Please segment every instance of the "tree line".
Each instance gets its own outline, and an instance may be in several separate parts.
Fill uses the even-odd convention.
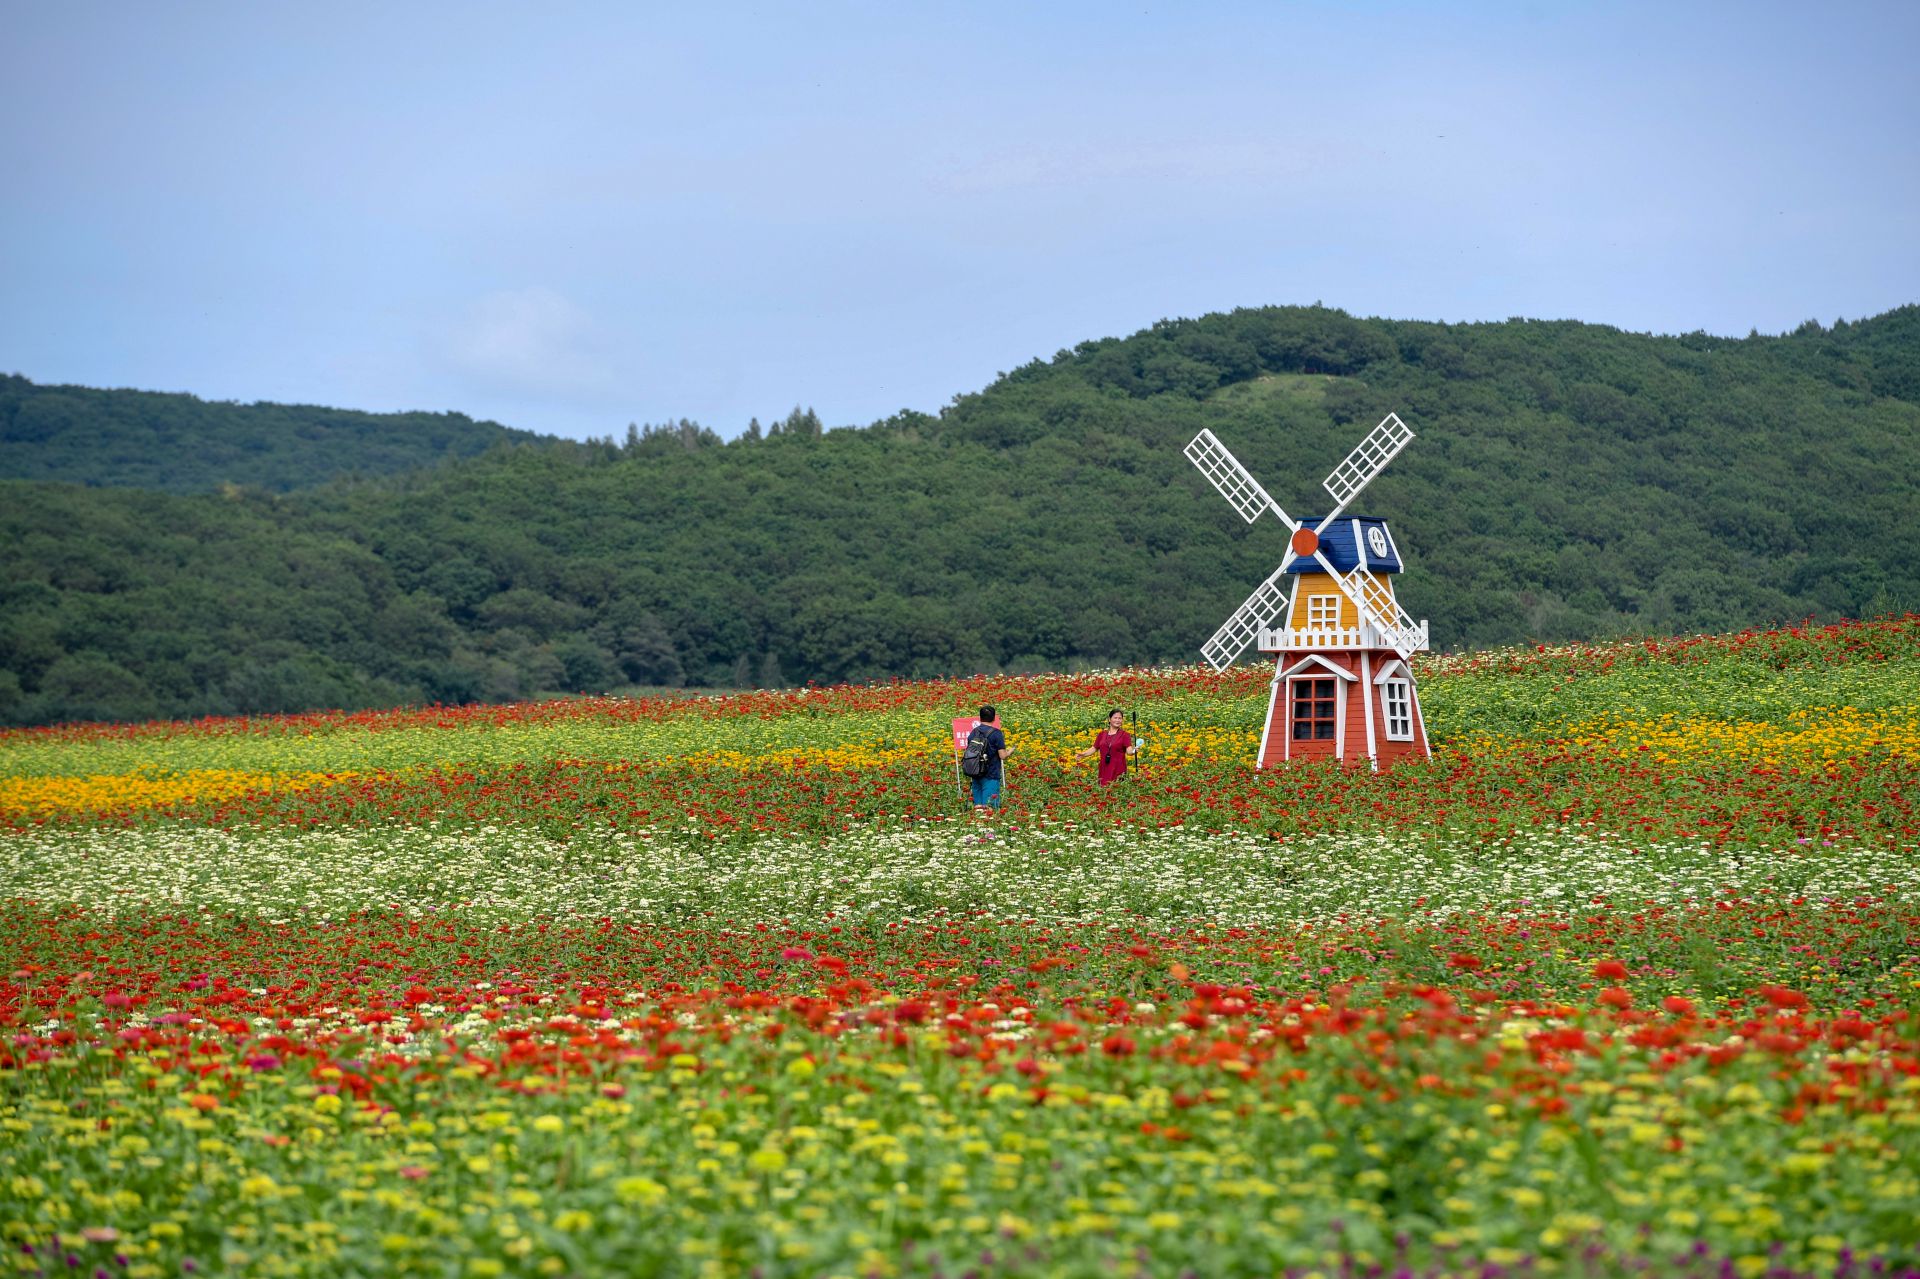
[[[687,420],[583,444],[517,436],[380,475],[341,459],[328,483],[281,492],[263,483],[187,493],[16,480],[0,484],[0,717],[11,723],[484,700],[668,686],[732,687],[1194,660],[1198,646],[1285,553],[1278,524],[1244,525],[1180,454],[1199,428],[1210,427],[1294,515],[1315,514],[1321,477],[1390,409],[1420,434],[1358,503],[1389,521],[1408,562],[1399,596],[1443,648],[1701,630],[1920,607],[1920,562],[1909,541],[1920,507],[1920,308],[1773,337],[1649,336],[1567,321],[1456,325],[1360,319],[1326,308],[1272,307],[1164,322],[1126,338],[1091,341],[1014,370],[932,414],[905,411],[869,427],[827,429],[806,409],[728,440]]]
[[[191,493],[234,485],[285,491],[356,476],[389,474],[479,454],[503,442],[541,443],[546,437],[453,413],[370,413],[316,406],[208,401],[186,394],[36,384],[19,375],[0,375],[0,477]]]

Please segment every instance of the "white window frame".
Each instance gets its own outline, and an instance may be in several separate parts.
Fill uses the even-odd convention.
[[[1307,626],[1311,629],[1337,629],[1340,624],[1340,596],[1336,594],[1310,594],[1307,601]]]
[[[1307,674],[1290,676],[1288,680],[1289,707],[1288,712],[1288,730],[1291,741],[1298,745],[1325,742],[1333,742],[1337,751],[1344,738],[1345,683],[1321,670]],[[1302,722],[1295,718],[1295,685],[1299,683],[1322,681],[1333,686],[1333,707],[1330,727],[1333,731],[1332,737],[1295,737]],[[1307,725],[1315,724],[1318,720],[1307,720]]]
[[[1394,659],[1386,663],[1372,681],[1380,690],[1379,695],[1386,729],[1385,740],[1406,742],[1420,740],[1414,729],[1419,710],[1418,698],[1410,670],[1404,661]],[[1393,732],[1394,716],[1388,703],[1389,685],[1399,684],[1404,690],[1407,700],[1404,732]]]
[[[1380,682],[1382,705],[1386,739],[1390,741],[1410,741],[1414,739],[1413,726],[1412,681],[1398,674]]]
[[[1283,760],[1291,760],[1295,744],[1306,746],[1327,739],[1303,739],[1297,744],[1293,736],[1294,722],[1292,711],[1293,697],[1292,682],[1296,680],[1332,677],[1336,680],[1334,758],[1345,759],[1346,713],[1347,684],[1357,682],[1357,676],[1315,654],[1289,669],[1281,682],[1285,687],[1276,687],[1276,695],[1284,695],[1286,699],[1282,756]]]

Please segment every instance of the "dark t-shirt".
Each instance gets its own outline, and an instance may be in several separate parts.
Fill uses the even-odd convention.
[[[1000,780],[1002,776],[1002,762],[999,753],[1006,745],[1004,733],[998,727],[984,724],[977,727],[973,732],[980,733],[983,729],[989,753],[990,766],[988,771],[981,780]]]

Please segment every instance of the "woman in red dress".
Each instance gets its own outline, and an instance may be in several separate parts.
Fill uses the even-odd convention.
[[[1107,718],[1107,728],[1096,735],[1094,746],[1078,753],[1077,758],[1099,755],[1098,784],[1104,787],[1111,784],[1127,772],[1129,757],[1138,753],[1139,742],[1123,728],[1124,714],[1121,709],[1112,709]]]

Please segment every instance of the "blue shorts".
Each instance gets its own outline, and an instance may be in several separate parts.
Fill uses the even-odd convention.
[[[997,778],[971,779],[972,801],[975,806],[994,808],[1000,807],[1001,779]]]

